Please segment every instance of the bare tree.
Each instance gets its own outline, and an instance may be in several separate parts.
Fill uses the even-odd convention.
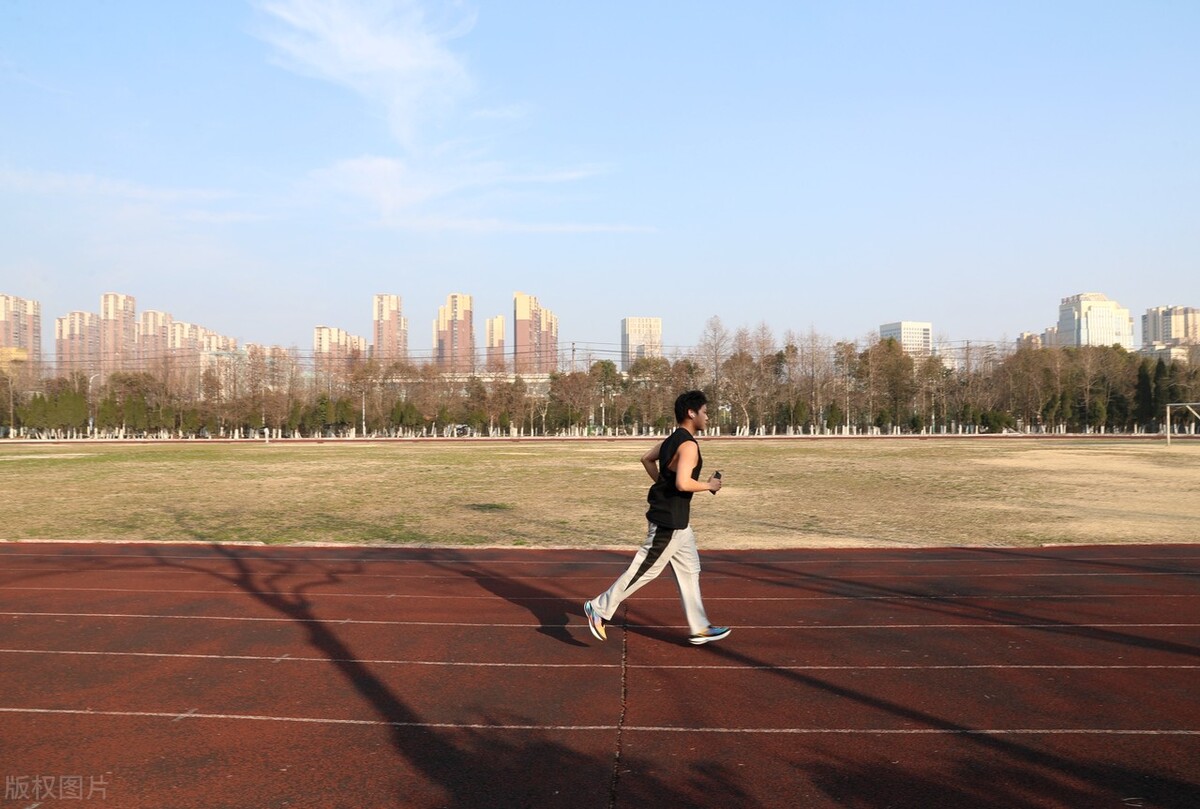
[[[708,372],[711,383],[709,397],[717,406],[717,413],[711,414],[720,427],[720,405],[723,401],[722,381],[721,377],[723,364],[729,356],[732,349],[732,338],[718,316],[714,315],[707,320],[696,349],[696,357],[701,366]]]
[[[761,322],[750,336],[751,352],[754,359],[757,373],[755,388],[754,406],[758,428],[765,432],[769,426],[773,432],[775,421],[775,410],[781,399],[780,390],[780,382],[783,377],[781,362],[774,333],[767,323]]]
[[[751,429],[751,410],[754,406],[761,378],[760,370],[752,353],[753,346],[749,331],[742,327],[734,336],[731,354],[722,365],[722,372],[725,378],[726,397],[733,413],[739,420],[738,433],[749,433]]]

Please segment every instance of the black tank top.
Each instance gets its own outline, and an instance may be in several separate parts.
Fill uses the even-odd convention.
[[[661,445],[658,462],[659,468],[659,479],[650,487],[647,497],[649,509],[646,515],[649,521],[660,526],[679,529],[686,528],[690,522],[690,504],[693,493],[680,491],[675,484],[675,472],[668,468],[679,448],[686,440],[697,444],[697,463],[691,474],[692,480],[699,480],[702,464],[698,443],[689,431],[681,427],[675,430]]]

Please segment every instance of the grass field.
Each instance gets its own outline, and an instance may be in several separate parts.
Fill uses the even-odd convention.
[[[278,443],[54,444],[0,443],[1,540],[82,540],[565,546],[633,546],[642,538],[645,491],[650,481],[637,461],[648,441],[543,441],[503,442],[463,440],[456,442],[422,442],[294,444]],[[1200,443],[1116,440],[710,439],[702,443],[706,470],[723,469],[725,488],[718,496],[696,495],[692,513],[702,548],[997,545],[1068,543],[1193,542],[1200,538]]]

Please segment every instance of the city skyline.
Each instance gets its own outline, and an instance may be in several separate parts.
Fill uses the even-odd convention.
[[[543,374],[563,368],[581,361],[610,360],[625,372],[636,356],[678,356],[697,345],[664,346],[661,338],[663,318],[639,316],[620,319],[618,342],[593,341],[563,346],[557,341],[558,317],[531,295],[514,291],[511,343],[504,314],[485,318],[482,328],[474,322],[473,295],[450,292],[432,324],[435,348],[426,353],[409,351],[408,317],[404,316],[403,295],[379,292],[371,296],[372,322],[364,337],[340,326],[317,325],[311,329],[312,341],[305,346],[261,343],[219,333],[156,308],[137,309],[137,296],[112,292],[101,295],[99,312],[75,311],[47,318],[40,302],[0,291],[0,349],[32,345],[40,324],[54,323],[54,340],[43,344],[41,360],[46,365],[91,365],[105,373],[127,367],[148,367],[154,359],[180,349],[201,353],[259,349],[340,362],[354,354],[387,362],[405,359],[418,364],[431,363],[453,372],[476,372],[504,367],[517,373]],[[1022,332],[1016,340],[988,344],[1011,348],[1118,344],[1130,351],[1183,358],[1184,353],[1167,351],[1173,346],[1200,344],[1200,308],[1178,305],[1151,307],[1138,317],[1103,293],[1083,292],[1060,298],[1057,320],[1042,333]],[[862,335],[866,342],[892,338],[913,356],[940,352],[954,344],[936,337],[932,322],[898,321],[878,325]],[[781,348],[787,334],[768,325]],[[1141,323],[1141,339],[1136,339],[1137,323]]]
[[[1192,40],[1200,22],[1197,4],[829,5],[765,2],[750,9],[619,3],[596,7],[540,2],[519,6],[382,0],[73,4],[20,0],[0,6],[0,102],[8,114],[0,158],[0,290],[43,303],[46,315],[89,310],[101,294],[116,290],[251,343],[305,346],[316,323],[368,334],[361,296],[384,288],[402,293],[413,324],[425,322],[449,289],[470,292],[481,315],[506,314],[512,288],[535,290],[561,321],[560,344],[619,340],[611,324],[634,312],[661,315],[665,347],[691,345],[714,314],[732,329],[759,325],[852,340],[898,318],[929,322],[949,341],[1006,341],[1054,322],[1046,303],[1083,290],[1100,290],[1133,312],[1200,301],[1197,216],[1200,56]],[[427,352],[428,329],[413,325],[413,353]]]

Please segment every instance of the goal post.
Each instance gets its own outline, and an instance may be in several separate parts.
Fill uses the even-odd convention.
[[[1165,423],[1166,433],[1166,442],[1168,446],[1170,445],[1172,430],[1172,409],[1179,410],[1185,410],[1191,413],[1192,417],[1200,422],[1200,402],[1193,402],[1191,403],[1170,403],[1166,405],[1166,419]]]

